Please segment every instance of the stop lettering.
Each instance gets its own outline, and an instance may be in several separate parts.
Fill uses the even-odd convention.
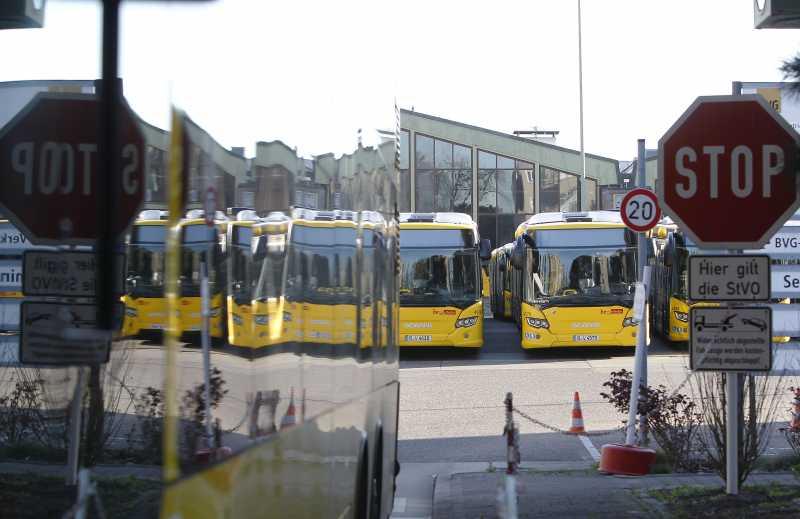
[[[24,176],[24,195],[40,194],[49,195],[58,192],[62,194],[78,194],[88,196],[92,195],[93,164],[96,160],[97,143],[72,143],[47,141],[42,143],[28,142],[16,143],[11,149],[11,167],[13,172]],[[135,144],[125,144],[122,149],[120,159],[122,192],[130,195],[135,194],[139,187],[139,181],[135,174],[139,165],[141,152]]]

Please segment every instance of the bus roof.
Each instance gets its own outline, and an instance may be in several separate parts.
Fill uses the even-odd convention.
[[[514,234],[515,238],[519,237],[522,233],[536,229],[561,229],[610,228],[625,228],[618,211],[588,211],[586,212],[554,212],[540,213],[533,216],[518,226]]]
[[[473,230],[477,235],[477,226],[470,216],[462,213],[454,213],[441,212],[437,213],[400,213],[400,229],[464,229]]]

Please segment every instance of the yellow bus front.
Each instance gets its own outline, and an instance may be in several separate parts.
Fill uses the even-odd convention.
[[[224,258],[221,246],[221,235],[224,231],[224,224],[207,225],[203,219],[192,219],[181,222],[181,243],[180,300],[179,306],[181,329],[182,333],[193,333],[202,331],[202,305],[201,292],[203,263],[206,267],[210,300],[209,332],[211,337],[221,340],[224,336],[224,308],[226,301],[224,296],[225,286]]]
[[[139,219],[133,225],[128,246],[126,284],[126,289],[121,301],[124,305],[123,336],[133,336],[143,332],[164,330],[167,320],[167,308],[165,294],[165,267],[166,220],[158,219],[158,214],[152,219]],[[160,211],[152,211],[160,214]]]
[[[528,237],[524,240],[525,258],[522,270],[521,337],[522,347],[526,349],[581,346],[608,346],[635,347],[637,328],[632,312],[637,272],[635,236],[620,223],[613,222],[611,216],[600,214],[596,221],[591,217],[532,225],[524,230]]]
[[[442,346],[477,348],[483,346],[483,324],[482,277],[477,245],[477,233],[473,224],[448,224],[432,222],[403,222],[401,214],[400,259],[400,312],[399,345],[403,347]]]

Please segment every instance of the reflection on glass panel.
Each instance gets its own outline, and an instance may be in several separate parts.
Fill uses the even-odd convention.
[[[533,164],[523,161],[517,160],[516,163],[516,168],[519,169],[525,169],[532,170],[533,168]]]
[[[496,215],[480,215],[479,213],[478,220],[479,233],[481,239],[489,239],[493,245],[497,243],[496,224]]]
[[[438,139],[434,139],[435,143],[435,150],[434,155],[435,159],[434,166],[437,168],[453,168],[453,147],[452,143]]]
[[[406,212],[411,210],[411,175],[409,169],[401,169],[399,173],[400,177],[400,190],[398,203],[401,212]]]
[[[365,85],[359,65],[330,58],[349,54],[338,35],[347,32],[368,43],[376,41],[369,20],[355,20],[333,7],[335,24],[317,24],[312,32],[325,46],[288,46],[261,71],[245,65],[264,61],[264,19],[271,20],[270,38],[288,41],[308,12],[231,2],[206,2],[202,10],[182,4],[133,2],[126,6],[120,29],[129,45],[120,45],[124,73],[125,131],[119,134],[126,164],[138,179],[144,206],[118,204],[132,220],[118,250],[124,262],[124,292],[118,296],[121,326],[99,340],[71,341],[68,348],[58,347],[71,329],[95,326],[94,306],[71,303],[58,312],[29,315],[26,355],[39,339],[46,368],[11,365],[0,376],[0,443],[5,454],[18,453],[20,464],[67,460],[67,450],[80,446],[80,465],[125,464],[128,490],[103,501],[114,510],[135,510],[136,517],[283,517],[350,517],[356,514],[360,466],[386,467],[374,475],[380,503],[391,503],[396,442],[376,440],[376,423],[387,440],[397,438],[397,324],[399,233],[396,211],[410,206],[410,132],[395,136],[379,131],[395,124],[392,98],[374,80]],[[95,81],[28,81],[10,64],[0,85],[0,125],[33,112],[34,103],[53,102],[45,122],[31,121],[27,131],[41,133],[43,124],[88,135],[96,133],[98,94]],[[470,159],[463,168],[444,169],[433,186],[434,141],[421,135],[418,146],[420,209],[434,209],[434,194],[450,192],[447,208],[472,208]],[[48,31],[23,36],[37,40],[31,48],[73,43],[62,34],[97,32],[98,16],[65,16],[62,8],[48,13]],[[45,77],[80,68],[80,59],[99,49],[40,57],[35,63]],[[48,510],[35,516],[64,517],[74,498],[42,478]],[[325,96],[305,77],[309,63],[328,63],[337,80],[325,85]],[[146,44],[164,27],[180,45],[173,52],[149,53]],[[54,203],[33,212],[77,222],[66,204]],[[177,175],[186,183],[186,204],[167,198]],[[25,48],[15,31],[1,31],[8,48]],[[236,38],[208,37],[223,19]],[[477,266],[455,254],[452,271],[465,272]],[[20,239],[22,234],[4,219],[0,231]],[[3,347],[18,352],[14,339],[6,332]],[[24,507],[4,504],[3,513],[12,515]],[[391,71],[391,63],[377,59],[376,67]],[[81,417],[70,421],[71,400]],[[70,423],[78,426],[76,439],[69,438]],[[6,314],[14,314],[14,302],[6,301]],[[388,56],[378,44],[375,53],[372,57]],[[78,101],[87,109],[66,110]],[[12,257],[22,263],[22,246]],[[30,487],[32,500],[43,489]],[[463,288],[474,296],[477,284]],[[145,81],[147,93],[134,86]]]
[[[479,213],[495,212],[496,208],[496,176],[494,170],[479,170],[478,175],[478,187],[479,209]]]
[[[514,159],[513,159],[499,155],[497,157],[497,166],[495,166],[499,169],[514,169],[515,165]]]
[[[454,184],[457,189],[452,210],[472,215],[472,170],[462,170],[460,171],[453,171],[454,179]]]
[[[409,142],[409,130],[401,130],[400,134],[399,167],[401,169],[409,169],[409,159],[410,155]]]
[[[471,148],[455,144],[453,147],[453,164],[455,168],[470,169],[472,166],[472,150]]]
[[[540,212],[555,212],[560,210],[559,183],[559,172],[550,168],[540,166],[540,192],[539,196],[540,204]]]
[[[535,213],[535,191],[534,172],[531,168],[530,170],[519,170],[515,172],[514,185],[514,192],[515,212],[522,213]]]
[[[593,179],[587,178],[585,181],[585,189],[587,190],[586,194],[587,210],[597,210],[598,208],[597,181]]]
[[[433,171],[428,170],[426,171],[417,171],[415,180],[416,182],[416,212],[431,212],[435,210],[434,199],[435,188]]]
[[[497,228],[496,237],[498,246],[513,241],[514,233],[518,224],[516,222],[517,218],[516,215],[510,214],[505,215],[498,215],[497,220]]]
[[[432,138],[420,134],[416,134],[415,145],[415,160],[416,168],[421,169],[425,168],[429,169],[434,167],[433,159],[434,155],[434,146]]]
[[[515,209],[514,205],[513,184],[513,170],[496,170],[496,177],[497,203],[497,213],[513,213]]]
[[[434,175],[435,211],[452,211],[453,206],[456,193],[456,189],[453,182],[452,173],[448,170],[443,171],[435,171]]]
[[[497,162],[497,155],[480,150],[478,152],[478,167],[482,169],[495,169]]]
[[[578,211],[580,205],[578,184],[580,179],[576,176],[562,172],[560,174],[560,184],[559,188],[560,198],[560,211]]]

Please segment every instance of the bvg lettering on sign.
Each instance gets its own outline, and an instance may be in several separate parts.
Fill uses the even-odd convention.
[[[28,141],[16,144],[11,149],[11,163],[12,171],[24,177],[24,195],[38,194],[49,195],[54,193],[92,195],[94,167],[96,159],[97,143],[79,143],[75,144],[49,141],[38,143]],[[135,174],[140,165],[141,150],[134,144],[129,143],[122,147],[120,159],[122,189],[125,194],[134,195],[139,190],[139,182]]]

